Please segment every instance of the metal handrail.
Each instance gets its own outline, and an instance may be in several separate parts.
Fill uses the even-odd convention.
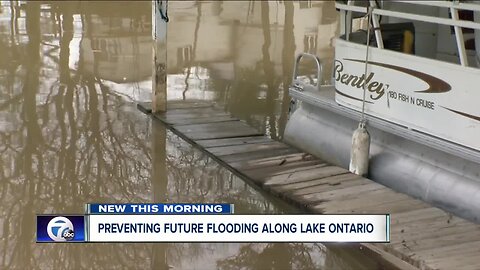
[[[449,19],[445,18],[441,18],[432,16],[416,14],[409,13],[389,10],[377,8],[373,11],[373,14],[378,15],[407,19],[440,24],[451,26],[456,26],[460,27],[480,30],[480,23],[473,22],[469,21]],[[367,12],[367,7],[352,6],[336,3],[335,5],[338,9],[347,11],[351,11],[363,13]]]
[[[389,0],[392,2],[396,2],[408,4],[419,5],[424,5],[436,7],[447,8],[454,8],[463,10],[476,11],[480,11],[480,4],[464,3],[456,1],[435,1],[427,0],[429,1],[415,0],[416,1],[408,0]]]
[[[316,86],[319,91],[320,89],[321,75],[322,69],[321,60],[315,55],[307,53],[301,53],[297,55],[294,67],[293,74],[293,78],[292,82],[296,82],[295,81],[297,77],[298,66],[300,61],[304,56],[307,57],[312,58],[315,60],[317,67],[317,81]]]

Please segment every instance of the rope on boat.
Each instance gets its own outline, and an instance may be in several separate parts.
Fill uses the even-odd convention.
[[[366,81],[364,81],[363,88],[362,110],[361,117],[358,128],[354,132],[352,136],[352,146],[350,156],[350,161],[349,168],[350,172],[354,173],[358,175],[365,176],[368,174],[369,159],[370,141],[370,136],[366,128],[365,106],[366,102],[366,87],[367,89]],[[367,12],[368,22],[367,31],[366,54],[364,75],[364,79],[368,78],[367,77],[367,72],[369,52],[370,40],[370,23],[373,10],[373,7],[367,5]]]
[[[364,71],[364,79],[368,78],[367,77],[367,71],[369,54],[370,38],[370,25],[373,9],[374,8],[369,5],[367,7],[367,15],[366,13],[367,21],[367,32],[366,51],[366,55]],[[366,121],[365,114],[366,94],[366,89],[367,87],[366,82],[365,80],[363,86],[363,90],[362,109],[361,120],[360,124],[365,127]]]

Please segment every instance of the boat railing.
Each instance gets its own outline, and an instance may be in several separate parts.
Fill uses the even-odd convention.
[[[327,86],[321,86],[322,78],[322,63],[318,56],[308,53],[299,53],[296,58],[295,64],[294,65],[292,82],[289,88],[289,94],[291,97],[289,108],[289,116],[297,109],[300,103],[297,101],[301,101],[311,99],[310,97],[305,99],[305,95],[318,94],[323,90],[321,89]],[[301,60],[305,58],[309,58],[313,60],[316,64],[317,78],[315,86],[312,79],[311,82],[313,83],[306,83],[299,75],[299,68]]]
[[[321,84],[320,82],[322,81],[321,77],[322,71],[322,66],[321,61],[318,56],[308,53],[301,53],[297,55],[293,71],[292,86],[293,87],[299,90],[303,91],[305,87],[309,87],[302,84],[297,80],[300,61],[304,58],[310,58],[314,60],[316,64],[317,70],[317,81],[315,86],[317,90],[320,90]]]
[[[373,7],[372,16],[372,20],[378,49],[383,49],[383,43],[382,34],[380,30],[379,16],[386,16],[410,20],[446,25],[454,28],[456,43],[461,66],[468,66],[467,56],[462,28],[467,28],[480,30],[480,23],[472,21],[460,20],[458,11],[463,10],[475,12],[480,12],[480,5],[469,3],[463,3],[459,1],[422,1],[400,0],[394,0],[388,1],[414,5],[435,7],[448,9],[452,18],[444,18],[432,16],[392,10],[383,8],[378,6],[375,0],[370,0],[366,6],[355,6],[355,2],[365,2],[363,1],[348,0],[346,4],[336,1],[335,7],[340,10],[341,18],[341,22],[348,22],[342,29],[348,41],[351,30],[352,20],[352,12],[355,12],[367,14],[367,5]]]

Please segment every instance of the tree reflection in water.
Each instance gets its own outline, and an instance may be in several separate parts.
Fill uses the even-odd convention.
[[[237,255],[217,262],[218,269],[230,269],[319,269],[323,267],[315,260],[311,256],[318,256],[324,253],[325,251],[323,246],[315,244],[311,245],[301,244],[275,243],[269,244],[249,244],[242,247]]]
[[[141,264],[150,255],[151,245],[140,245],[134,249],[125,248],[126,245],[35,245],[35,213],[80,213],[83,209],[83,204],[89,202],[111,202],[144,201],[149,199],[150,179],[150,151],[145,143],[145,128],[149,122],[139,121],[135,115],[124,113],[126,105],[123,99],[113,91],[102,84],[101,79],[84,70],[80,60],[77,71],[69,68],[70,47],[73,36],[73,12],[78,3],[66,2],[55,2],[50,7],[34,1],[21,6],[12,1],[10,6],[18,14],[25,14],[18,21],[25,20],[24,28],[10,33],[14,41],[3,45],[21,53],[10,54],[12,63],[21,62],[20,68],[8,68],[1,78],[0,133],[2,157],[0,178],[1,222],[0,268],[5,269],[15,268],[24,269],[59,267],[77,269],[83,267],[91,268],[102,265],[127,265]],[[15,50],[23,45],[26,50]],[[58,23],[59,28],[53,27]]]

